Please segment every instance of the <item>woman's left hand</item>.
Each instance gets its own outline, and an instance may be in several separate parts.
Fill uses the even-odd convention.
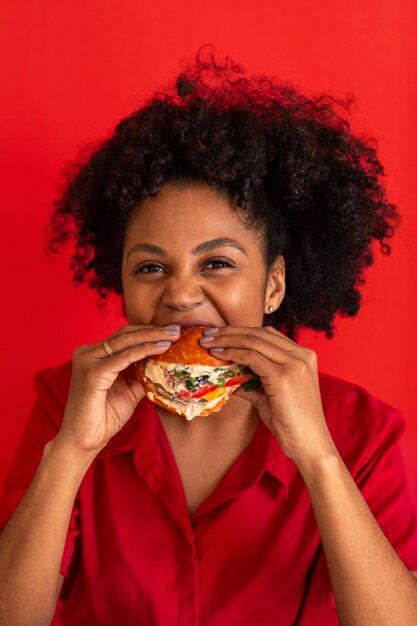
[[[214,339],[201,345],[209,350],[222,347],[223,351],[214,351],[213,356],[220,359],[226,359],[249,366],[260,378],[263,387],[255,391],[246,391],[241,386],[234,394],[252,402],[263,421],[277,438],[284,453],[297,464],[314,458],[320,453],[335,452],[335,446],[327,426],[321,399],[316,353],[312,350],[301,346],[294,342],[271,326],[261,327],[248,327],[226,326],[221,328],[214,334],[207,334]]]

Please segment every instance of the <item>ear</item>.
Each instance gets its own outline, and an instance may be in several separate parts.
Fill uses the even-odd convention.
[[[275,261],[271,267],[266,278],[264,302],[264,310],[265,314],[270,314],[278,309],[285,296],[285,262],[283,256],[279,256]]]

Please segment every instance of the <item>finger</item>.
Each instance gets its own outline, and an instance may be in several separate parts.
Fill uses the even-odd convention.
[[[244,334],[220,335],[209,336],[200,340],[200,345],[206,348],[212,355],[217,357],[218,354],[222,354],[221,348],[238,348],[252,350],[266,357],[274,362],[287,362],[295,356],[295,350],[291,350],[282,346],[280,338],[276,339],[272,333],[264,334],[257,333],[249,335]]]
[[[269,325],[267,326],[261,327],[273,334],[286,340],[286,342],[291,344],[295,347],[301,347],[297,343],[292,340],[287,336],[281,332],[276,329],[275,327]]]
[[[138,330],[133,330],[113,335],[106,340],[107,344],[114,353],[119,352],[127,348],[149,342],[154,342],[167,341],[171,342],[179,340],[180,334],[180,330],[176,331],[172,328],[157,327],[141,328]],[[102,359],[109,357],[105,349],[103,345],[104,341],[92,346],[91,356]],[[114,358],[112,354],[109,358]]]
[[[268,340],[272,342],[283,349],[283,350],[292,351],[300,346],[281,333],[272,326],[256,327],[230,326],[224,326],[214,333],[209,331],[204,333],[204,337],[214,337],[214,338],[226,336],[233,336],[241,334],[250,335],[254,337],[264,338],[264,340]],[[205,341],[201,344],[204,345]]]
[[[168,350],[171,344],[167,345],[159,346],[152,342],[149,342],[129,347],[116,353],[112,356],[107,358],[91,358],[91,355],[79,354],[74,356],[73,361],[73,368],[83,380],[88,380],[93,386],[99,383],[98,390],[105,391],[109,389],[119,375],[130,366],[138,361],[149,356],[161,354]]]
[[[144,330],[148,329],[149,330],[155,328],[164,328],[154,325],[138,325],[128,324],[124,326],[115,331],[112,335],[110,335],[108,339],[112,339],[112,338],[128,332],[135,332],[139,330]]]
[[[99,365],[97,366],[111,372],[118,373],[125,369],[134,363],[152,355],[156,355],[161,354],[169,349],[171,342],[167,341],[163,341],[165,345],[158,345],[153,342],[146,342],[142,344],[131,346],[117,352],[116,351],[112,357],[102,359],[98,359]]]
[[[146,393],[141,384],[137,378],[135,379],[125,376],[124,377],[127,385],[137,400],[139,400],[143,398],[146,394]]]
[[[261,390],[255,390],[245,391],[244,387],[242,384],[236,391],[233,395],[240,397],[249,402],[256,408],[258,407],[259,400],[265,391]]]
[[[142,330],[149,330],[159,328],[165,328],[163,327],[158,327],[150,325],[125,325],[106,338],[107,342],[111,342],[111,345],[109,344],[112,350],[113,339],[117,337]],[[103,346],[105,340],[95,343],[83,345],[78,346],[75,350],[78,353],[97,353],[97,349],[99,350],[101,357],[104,349]]]
[[[234,361],[234,362],[246,365],[261,378],[266,378],[272,374],[277,365],[285,365],[289,360],[284,358],[280,362],[277,358],[273,360],[253,349],[235,348],[225,348],[220,352],[214,351],[210,353],[216,358]]]

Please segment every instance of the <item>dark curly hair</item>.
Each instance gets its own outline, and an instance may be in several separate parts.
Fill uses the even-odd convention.
[[[284,256],[286,268],[286,296],[276,313],[268,316],[268,321],[295,341],[300,327],[306,327],[325,332],[328,339],[334,336],[334,315],[356,316],[362,299],[357,286],[364,285],[363,270],[374,263],[372,240],[379,239],[382,253],[389,255],[392,249],[384,240],[391,237],[400,221],[395,205],[388,203],[381,180],[384,170],[376,155],[376,141],[353,135],[348,122],[337,113],[340,108],[350,113],[353,95],[343,100],[324,94],[308,99],[289,84],[274,77],[256,74],[244,78],[246,70],[227,57],[223,62],[217,62],[211,44],[200,47],[194,63],[186,63],[174,84],[159,90],[137,110],[120,121],[110,136],[80,153],[62,172],[63,185],[54,204],[48,248],[55,253],[72,236],[76,244],[71,266],[75,285],[85,282],[98,291],[102,305],[110,292],[122,294],[121,265],[125,232],[130,219],[144,197],[156,195],[159,187],[168,182],[180,185],[193,181],[204,181],[224,196],[234,199],[248,225],[263,233],[264,254],[267,270],[279,254]]]

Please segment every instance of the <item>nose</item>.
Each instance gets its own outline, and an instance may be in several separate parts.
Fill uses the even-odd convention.
[[[181,310],[186,310],[197,307],[203,303],[204,299],[204,294],[197,276],[185,275],[176,277],[172,276],[166,281],[164,291],[161,302],[165,306],[172,309]]]

